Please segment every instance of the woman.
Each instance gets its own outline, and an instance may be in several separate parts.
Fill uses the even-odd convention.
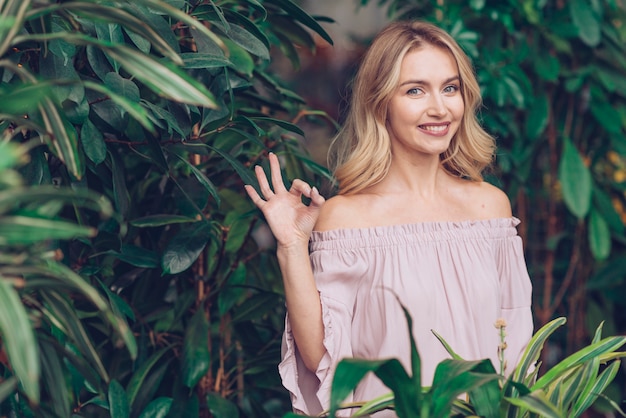
[[[271,187],[261,167],[255,168],[262,197],[249,185],[245,189],[266,218],[277,241],[277,254],[283,276],[288,312],[280,368],[283,384],[291,393],[294,410],[315,415],[328,407],[333,369],[343,357],[380,358],[397,357],[409,369],[409,336],[400,303],[408,308],[414,321],[413,331],[422,361],[422,383],[429,386],[437,364],[449,356],[430,330],[438,332],[465,360],[491,358],[498,371],[499,334],[493,323],[502,317],[507,325],[506,364],[510,373],[532,334],[531,285],[525,265],[521,240],[514,227],[520,222],[512,216],[509,200],[501,190],[482,181],[481,172],[493,161],[494,141],[478,124],[476,117],[481,95],[468,57],[445,31],[424,22],[394,22],[379,33],[365,55],[354,81],[351,106],[345,125],[334,141],[339,194],[327,200],[302,180],[295,180],[288,191],[284,186],[277,157],[270,154]],[[368,400],[390,391],[372,374],[357,387],[352,400]],[[302,204],[301,197],[311,198],[308,206]]]

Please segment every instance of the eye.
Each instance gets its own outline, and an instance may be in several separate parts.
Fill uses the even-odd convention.
[[[417,87],[413,88],[412,88],[407,91],[407,95],[414,96],[422,94],[424,92],[419,88],[415,88]]]
[[[443,92],[448,94],[457,92],[459,90],[459,86],[457,85],[448,85],[450,86],[446,86],[443,90]]]

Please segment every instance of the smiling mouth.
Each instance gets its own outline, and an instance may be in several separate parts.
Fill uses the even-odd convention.
[[[443,125],[420,125],[419,128],[426,131],[434,133],[441,133],[445,132],[448,128],[450,124],[445,124]]]

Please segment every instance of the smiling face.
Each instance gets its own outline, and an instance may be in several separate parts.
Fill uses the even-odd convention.
[[[464,114],[464,103],[460,88],[461,81],[456,63],[451,53],[444,49],[428,45],[421,48],[408,52],[402,60],[398,85],[389,103],[387,117],[387,128],[390,134],[392,153],[398,155],[405,153],[416,153],[437,156],[446,151],[459,126]]]

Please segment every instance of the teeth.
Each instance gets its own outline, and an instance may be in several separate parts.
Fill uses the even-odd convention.
[[[422,126],[422,129],[424,129],[431,132],[435,132],[436,133],[445,131],[447,129],[447,125],[439,126],[433,126],[427,125],[429,126]]]

